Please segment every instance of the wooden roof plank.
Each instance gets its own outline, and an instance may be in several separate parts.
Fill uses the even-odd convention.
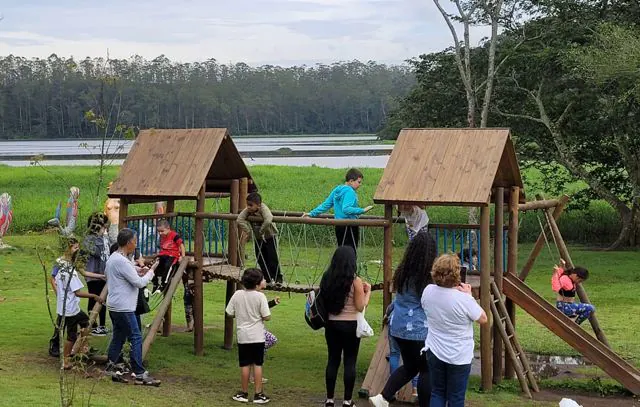
[[[496,182],[501,183],[506,173],[509,184],[523,186],[513,144],[510,139],[508,129],[402,129],[374,196],[374,203],[414,203],[468,206],[479,206],[488,204],[491,198],[491,191]]]

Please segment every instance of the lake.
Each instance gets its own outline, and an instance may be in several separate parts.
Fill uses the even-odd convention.
[[[361,167],[384,168],[394,145],[381,144],[375,135],[302,135],[298,136],[239,136],[232,138],[247,165],[262,165],[317,166],[333,168]],[[42,165],[97,165],[103,147],[100,139],[66,139],[64,140],[34,140],[0,141],[0,164],[12,166],[30,166],[32,161],[31,157],[43,155]],[[105,143],[104,149],[111,158],[110,164],[120,165],[134,142],[130,140],[119,140]]]

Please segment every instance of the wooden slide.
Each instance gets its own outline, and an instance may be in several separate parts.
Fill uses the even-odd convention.
[[[504,274],[503,289],[505,295],[529,314],[555,334],[625,387],[636,395],[640,395],[640,371],[620,357],[609,348],[588,333],[531,289],[515,275]]]

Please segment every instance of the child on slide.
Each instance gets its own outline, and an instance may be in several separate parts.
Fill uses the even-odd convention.
[[[565,261],[561,259],[560,264],[554,268],[554,272],[551,281],[553,291],[557,293],[556,304],[556,308],[568,317],[572,319],[579,325],[586,320],[595,312],[595,308],[592,304],[575,302],[576,291],[577,285],[587,280],[589,274],[587,269],[581,267],[567,268]]]

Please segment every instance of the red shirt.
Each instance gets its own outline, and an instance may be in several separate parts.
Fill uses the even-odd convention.
[[[175,231],[171,230],[167,235],[160,237],[160,250],[159,255],[165,255],[170,256],[175,258],[179,258],[181,254],[180,247],[183,243],[183,241],[179,235]]]

